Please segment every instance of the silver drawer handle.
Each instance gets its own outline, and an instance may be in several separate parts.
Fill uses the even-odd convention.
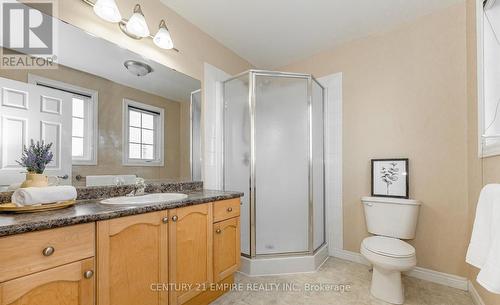
[[[165,224],[169,223],[168,222],[168,217],[164,217],[163,219],[162,217],[162,222]]]
[[[219,227],[217,230],[216,228],[216,233],[219,234],[221,233],[221,229]]]
[[[172,221],[176,222],[178,219],[179,218],[175,215],[172,217]]]
[[[92,270],[89,270],[84,272],[84,277],[87,279],[93,278],[92,277],[94,273]]]
[[[227,212],[232,212],[233,211],[232,207],[228,207],[227,210]]]
[[[43,249],[42,254],[47,257],[52,255],[55,251],[54,247],[50,246]]]

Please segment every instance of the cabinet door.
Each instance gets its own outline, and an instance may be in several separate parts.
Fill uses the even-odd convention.
[[[238,270],[240,263],[240,224],[239,217],[237,217],[213,224],[214,238],[214,253],[213,257],[214,263],[214,281],[218,282]]]
[[[206,285],[212,282],[213,272],[212,263],[212,204],[208,203],[170,210],[169,235],[169,278],[171,283],[176,285],[175,289],[170,291],[169,296],[171,305],[183,304],[187,301],[201,292]]]
[[[98,284],[98,305],[135,305],[139,304],[156,305],[165,305],[168,301],[168,289],[162,289],[168,282],[168,253],[167,249],[168,227],[166,223],[168,215],[166,211],[150,213],[119,218],[97,222]]]
[[[94,259],[90,258],[33,274],[5,282],[0,284],[0,305],[90,305],[94,304],[94,278],[93,274],[94,266]]]

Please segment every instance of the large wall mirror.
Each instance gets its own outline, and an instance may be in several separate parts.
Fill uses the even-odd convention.
[[[31,140],[53,143],[52,150],[55,156],[45,171],[47,175],[59,178],[61,184],[72,184],[76,186],[106,185],[135,183],[136,176],[149,180],[201,180],[201,147],[200,134],[201,100],[200,81],[183,74],[61,21],[57,21],[59,30],[58,65],[57,69],[0,69],[0,148],[0,191],[25,180],[25,170],[15,162],[21,158],[23,146],[29,144]]]

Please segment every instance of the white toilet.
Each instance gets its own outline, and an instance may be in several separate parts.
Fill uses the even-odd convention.
[[[404,290],[401,279],[401,272],[410,270],[416,266],[416,256],[414,247],[399,239],[413,239],[415,236],[416,226],[419,212],[420,202],[415,200],[381,197],[363,197],[362,201],[364,208],[367,227],[368,231],[375,235],[364,239],[361,245],[360,252],[373,266],[373,271],[371,287],[371,292],[373,296],[384,301],[395,304],[404,304]]]

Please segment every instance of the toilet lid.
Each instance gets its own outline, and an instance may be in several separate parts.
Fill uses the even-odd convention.
[[[363,239],[362,245],[368,250],[375,253],[386,256],[393,257],[410,257],[415,255],[415,248],[409,244],[399,239],[381,236],[374,236]]]

